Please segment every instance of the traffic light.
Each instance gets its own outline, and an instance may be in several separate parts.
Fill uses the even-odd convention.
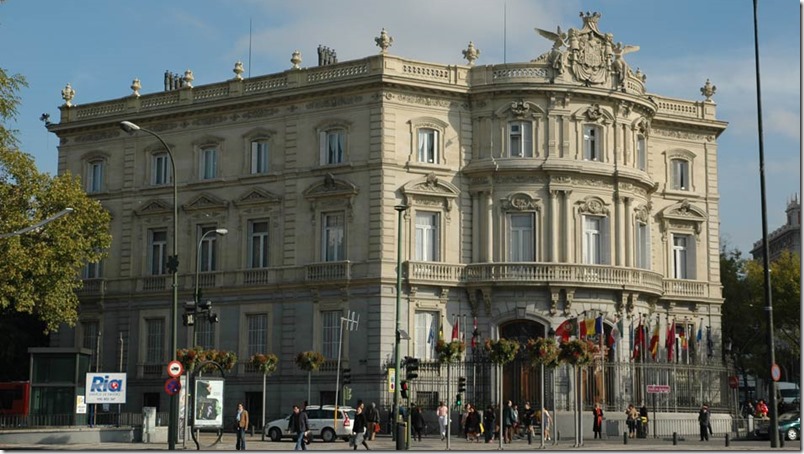
[[[458,392],[461,393],[465,393],[466,391],[466,378],[464,377],[459,377],[458,382]]]
[[[462,407],[462,396],[461,394],[457,394],[456,399],[456,406],[460,407],[461,405]]]
[[[344,386],[345,385],[347,385],[351,383],[351,369],[349,368],[345,368],[347,369],[343,369],[343,373],[342,378]]]
[[[406,357],[406,376],[407,380],[412,380],[418,378],[419,359],[412,357]]]
[[[402,380],[400,384],[401,397],[407,399],[408,397],[408,384],[406,380]]]
[[[194,312],[189,312],[184,314],[183,315],[183,322],[184,326],[193,326],[194,324]]]

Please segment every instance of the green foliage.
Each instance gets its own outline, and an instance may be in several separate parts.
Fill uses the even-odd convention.
[[[489,355],[490,360],[495,364],[504,365],[512,361],[515,357],[520,347],[519,343],[515,340],[501,338],[498,340],[486,339],[484,346]]]
[[[48,224],[38,230],[0,240],[0,309],[32,314],[45,323],[45,332],[56,331],[62,323],[73,326],[77,320],[79,302],[75,292],[83,284],[78,278],[81,269],[88,263],[96,262],[103,258],[111,242],[109,231],[110,216],[98,202],[89,198],[83,190],[77,177],[69,174],[52,177],[37,170],[31,156],[15,148],[17,143],[13,132],[0,125],[0,234],[13,233],[35,224],[69,207],[75,209],[72,213]],[[4,122],[14,117],[19,100],[15,92],[26,83],[22,76],[9,76],[0,68],[0,118]]]
[[[574,339],[560,343],[559,352],[559,360],[564,363],[571,365],[584,366],[590,364],[593,359],[595,351],[595,346],[583,340]]]
[[[439,339],[436,344],[435,349],[439,363],[451,363],[460,360],[461,355],[465,349],[465,344],[457,339],[450,342],[445,342],[443,339]]]
[[[317,370],[320,366],[325,360],[324,356],[321,353],[313,351],[306,351],[298,353],[295,361],[298,367],[303,370],[308,372]]]
[[[555,339],[551,338],[540,338],[534,339],[530,338],[525,347],[533,367],[543,365],[548,368],[558,366],[559,347]]]
[[[189,349],[181,349],[177,350],[177,360],[181,362],[185,369],[192,372],[199,364],[208,361],[213,361],[219,364],[225,370],[230,370],[237,364],[237,356],[234,352],[212,349],[207,350],[199,346]],[[206,364],[200,372],[214,373],[217,369],[213,364]]]
[[[273,354],[259,354],[259,353],[252,356],[249,360],[250,364],[252,365],[263,374],[268,375],[272,374],[277,368],[278,360],[277,356]]]

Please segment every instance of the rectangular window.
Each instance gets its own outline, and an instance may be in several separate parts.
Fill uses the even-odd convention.
[[[195,335],[196,345],[208,349],[214,348],[215,328],[216,323],[212,323],[207,316],[195,316]]]
[[[532,122],[511,122],[509,125],[509,152],[511,157],[533,157],[533,152],[532,127]]]
[[[97,349],[99,322],[97,321],[86,321],[82,323],[82,328],[83,334],[82,347],[91,350],[92,354],[90,362],[90,366],[95,365],[97,360]]]
[[[199,232],[199,238],[202,238],[199,249],[200,253],[200,271],[205,272],[216,271],[216,261],[217,257],[216,250],[216,238],[219,235],[215,233],[204,236],[207,232],[216,230],[216,227],[202,227]]]
[[[146,364],[159,364],[164,362],[163,352],[164,330],[164,319],[146,319],[146,355],[145,360]]]
[[[416,212],[415,239],[415,260],[420,261],[440,261],[440,256],[439,213],[429,212]]]
[[[650,269],[650,242],[648,225],[645,223],[637,222],[635,236],[636,268]]]
[[[646,141],[644,136],[640,135],[637,139],[637,146],[636,161],[638,169],[644,171],[647,169],[647,158]]]
[[[584,216],[583,224],[584,228],[583,245],[583,264],[602,264],[602,240],[604,224],[604,219],[600,217],[590,216]]]
[[[152,160],[152,185],[163,185],[172,183],[172,174],[169,156],[166,152],[153,155]]]
[[[691,279],[691,248],[692,244],[688,235],[673,235],[673,275],[675,279]]]
[[[534,217],[532,213],[526,213],[522,214],[509,214],[509,257],[511,262],[531,262],[535,261],[534,234]]]
[[[247,315],[247,323],[248,345],[247,352],[249,359],[252,355],[259,354],[267,354],[267,321],[268,319],[267,314],[254,314],[250,315]]]
[[[428,128],[422,128],[418,130],[418,161],[424,163],[430,163],[435,164],[439,163],[439,131]]]
[[[689,172],[689,162],[681,159],[674,159],[671,161],[672,171],[672,186],[674,190],[681,190],[686,191],[690,189]]]
[[[583,146],[584,160],[595,161],[601,161],[600,136],[600,129],[596,126],[583,126]]]
[[[338,261],[345,260],[344,241],[344,217],[343,213],[324,213],[322,225],[322,255],[323,261]]]
[[[334,130],[324,131],[320,133],[321,163],[327,165],[331,165],[343,163],[345,156],[345,151],[346,131],[342,129],[332,129]]]
[[[82,279],[97,279],[102,277],[102,262],[92,262],[94,263],[89,263],[84,267],[82,275]]]
[[[202,150],[201,155],[201,170],[200,174],[202,179],[212,179],[216,178],[217,174],[217,150],[213,148],[210,148]]]
[[[267,173],[269,168],[268,164],[269,152],[269,145],[268,141],[262,140],[256,140],[251,142],[251,173],[256,174]]]
[[[149,231],[150,255],[150,271],[151,275],[161,275],[166,273],[167,249],[167,232],[164,230],[154,230]]]
[[[325,358],[330,359],[337,359],[339,341],[341,317],[341,311],[321,311],[322,325],[322,353]]]
[[[415,314],[415,357],[423,361],[430,361],[435,359],[435,346],[438,339],[438,312],[433,312],[417,311]]]
[[[249,225],[249,260],[250,268],[267,268],[269,263],[268,259],[269,243],[268,228],[269,224],[268,221],[251,221]]]
[[[97,193],[102,191],[103,187],[103,175],[104,161],[94,161],[89,164],[89,179],[87,188],[87,192],[92,193]]]

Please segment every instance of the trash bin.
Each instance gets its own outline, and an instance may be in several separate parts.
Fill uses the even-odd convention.
[[[643,417],[641,417],[637,428],[637,438],[647,438],[648,423],[647,418]]]
[[[397,422],[396,429],[396,442],[395,447],[397,451],[402,450],[407,450],[406,436],[407,428],[407,422]]]

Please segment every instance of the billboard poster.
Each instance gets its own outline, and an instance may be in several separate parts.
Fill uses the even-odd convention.
[[[195,382],[194,398],[195,402],[194,408],[195,412],[194,417],[194,423],[195,427],[210,427],[223,428],[223,422],[224,403],[223,402],[224,380],[219,378],[198,378]]]
[[[85,404],[126,404],[126,373],[117,373],[91,372],[86,374],[86,391]]]
[[[186,427],[186,418],[187,412],[186,408],[187,400],[187,375],[183,375],[179,377],[181,388],[179,394],[179,402],[178,441],[180,443],[185,443]]]

